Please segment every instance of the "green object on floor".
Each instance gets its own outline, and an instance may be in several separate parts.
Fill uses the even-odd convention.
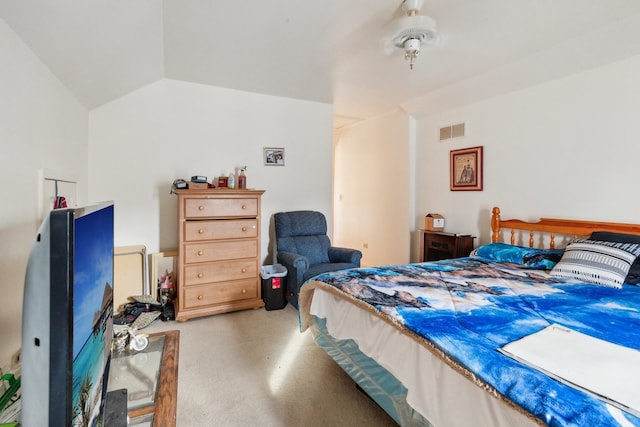
[[[16,379],[13,374],[4,374],[0,379],[1,380],[9,382],[9,388],[0,398],[0,412],[2,412],[6,406],[11,400],[14,395],[20,387],[20,378]],[[7,425],[12,425],[11,423]]]

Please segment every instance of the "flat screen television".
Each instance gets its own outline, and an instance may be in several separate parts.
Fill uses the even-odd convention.
[[[104,417],[111,345],[113,337],[113,283],[114,207],[110,201],[81,208],[52,210],[42,224],[30,252],[25,281],[22,324],[21,377],[22,386],[21,395],[22,406],[21,425],[25,427],[58,426],[102,426]]]

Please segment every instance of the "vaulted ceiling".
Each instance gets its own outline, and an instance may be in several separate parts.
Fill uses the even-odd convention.
[[[400,107],[413,114],[425,114],[438,108],[473,101],[640,54],[640,0],[426,0],[421,13],[435,18],[443,39],[437,46],[425,48],[411,71],[400,50],[384,49],[390,22],[403,15],[400,0],[127,0],[0,0],[0,16],[89,110],[165,77],[246,91],[334,104],[334,111],[344,122],[370,117]]]

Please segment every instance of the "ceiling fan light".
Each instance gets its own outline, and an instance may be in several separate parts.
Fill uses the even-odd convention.
[[[418,39],[411,38],[406,40],[403,45],[405,52],[405,59],[409,61],[410,69],[414,69],[413,68],[414,61],[420,53],[421,43]]]
[[[391,25],[388,44],[404,50],[405,57],[410,63],[410,68],[413,69],[413,64],[423,45],[429,46],[437,44],[441,39],[437,29],[435,20],[431,17],[419,14],[425,0],[403,0],[402,9],[406,15],[396,20]]]
[[[421,46],[421,42],[417,39],[412,38],[407,40],[406,40],[403,45],[404,49],[407,54],[411,53],[415,56],[419,55]]]

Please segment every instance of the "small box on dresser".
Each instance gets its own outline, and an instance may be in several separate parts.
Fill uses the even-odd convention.
[[[252,308],[259,308],[264,306],[261,294],[259,268],[261,258],[260,249],[260,202],[264,190],[207,189],[205,190],[178,190],[179,246],[176,320],[181,321],[196,317]]]
[[[439,214],[435,213],[430,213],[425,216],[425,229],[429,231],[444,231],[444,226],[445,220],[443,216]]]

